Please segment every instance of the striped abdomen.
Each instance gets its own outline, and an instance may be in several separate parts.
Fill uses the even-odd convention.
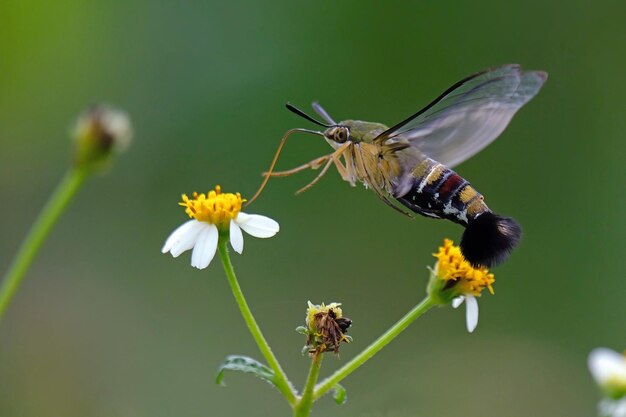
[[[428,217],[448,219],[466,226],[482,213],[491,212],[483,200],[483,196],[474,189],[468,182],[452,170],[429,158],[426,158],[416,166],[411,173],[413,184],[409,191],[401,196],[394,196],[399,201],[413,211]]]

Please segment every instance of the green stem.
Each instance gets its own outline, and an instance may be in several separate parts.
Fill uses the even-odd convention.
[[[3,316],[34,258],[54,225],[86,178],[87,173],[84,169],[72,168],[65,175],[53,193],[35,221],[22,244],[2,283],[0,290],[0,321]]]
[[[243,317],[255,341],[269,365],[274,371],[276,378],[276,386],[280,392],[284,395],[288,402],[294,407],[297,402],[296,395],[278,361],[263,335],[246,301],[239,285],[228,253],[227,240],[220,237],[218,245],[219,254],[232,291]]]
[[[316,387],[313,400],[316,400],[322,396],[331,389],[338,383],[349,375],[371,358],[409,326],[412,322],[423,314],[436,304],[430,297],[427,297],[410,311],[363,351],[329,377],[323,381]]]
[[[312,359],[309,373],[303,393],[301,398],[294,410],[294,417],[307,417],[309,416],[314,399],[314,389],[319,375],[323,354],[316,351]]]

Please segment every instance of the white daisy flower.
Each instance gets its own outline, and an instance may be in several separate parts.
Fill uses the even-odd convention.
[[[626,401],[626,356],[607,348],[596,348],[590,354],[588,360],[588,366],[591,373],[597,383],[611,399],[616,399],[622,398]],[[619,410],[623,410],[626,417],[626,405],[616,408]]]
[[[174,258],[188,250],[193,249],[191,261],[191,265],[199,269],[205,269],[214,257],[217,249],[220,234],[229,236],[231,246],[237,253],[241,254],[243,250],[243,237],[242,230],[255,237],[262,238],[268,238],[273,236],[280,230],[277,222],[265,216],[247,214],[240,211],[244,201],[240,194],[222,193],[219,185],[215,188],[207,194],[194,193],[192,199],[183,194],[182,201],[179,205],[186,207],[185,212],[193,219],[188,221],[176,229],[167,239],[162,249],[162,253],[170,252]]]
[[[460,247],[454,245],[450,239],[444,239],[444,244],[434,256],[438,259],[432,274],[428,289],[430,296],[440,304],[447,304],[451,302],[453,308],[458,308],[464,301],[466,305],[466,325],[469,332],[473,332],[477,326],[479,312],[477,299],[485,288],[493,295],[494,275],[485,267],[474,267],[463,257]]]

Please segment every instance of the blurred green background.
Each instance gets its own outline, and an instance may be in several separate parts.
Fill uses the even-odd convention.
[[[315,404],[314,415],[377,416],[593,416],[599,395],[586,368],[586,355],[595,346],[626,349],[626,274],[623,267],[626,199],[624,194],[626,33],[624,1],[428,2],[300,2],[128,1],[124,2],[3,0],[0,6],[0,270],[5,271],[25,233],[70,160],[68,129],[85,105],[103,100],[127,110],[135,122],[135,143],[105,176],[92,177],[52,232],[0,326],[0,415],[16,417],[65,416],[289,416],[288,405],[273,388],[247,375],[227,375],[227,389],[213,385],[216,366],[231,352],[261,358],[245,327],[217,261],[203,272],[190,268],[188,253],[175,260],[159,252],[165,237],[186,218],[177,204],[181,192],[206,191],[215,185],[250,196],[255,191],[283,133],[290,127],[313,127],[284,109],[286,100],[304,107],[318,99],[336,119],[356,118],[392,124],[413,113],[458,79],[484,68],[514,62],[551,74],[542,92],[518,114],[500,140],[456,169],[482,192],[493,209],[518,218],[525,230],[524,240],[509,262],[496,269],[496,297],[483,296],[478,330],[468,335],[463,311],[441,308],[426,315],[369,363],[344,381],[350,400],[340,408],[328,397]],[[233,258],[242,286],[270,343],[296,385],[303,384],[309,361],[299,353],[304,341],[293,329],[303,323],[306,301],[343,301],[345,314],[353,319],[354,344],[344,347],[340,358],[327,357],[322,376],[347,361],[422,298],[432,254],[445,236],[458,240],[463,229],[448,222],[419,218],[411,221],[389,209],[363,187],[350,188],[334,171],[309,192],[295,198],[292,193],[314,176],[311,172],[273,181],[249,212],[266,214],[280,221],[281,233],[270,241],[247,237],[244,255]],[[328,152],[328,145],[316,137],[293,138],[281,157],[279,168],[288,169]]]

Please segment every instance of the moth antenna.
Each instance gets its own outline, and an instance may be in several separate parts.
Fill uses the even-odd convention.
[[[321,105],[317,102],[312,102],[312,106],[315,112],[320,116],[328,123],[329,123],[334,126],[338,124],[330,117],[330,116]]]
[[[257,199],[265,187],[274,169],[281,151],[285,143],[287,138],[292,134],[298,132],[314,134],[323,136],[323,133],[307,129],[298,128],[294,129],[290,129],[282,138],[269,169],[261,185],[255,194],[246,202],[245,207],[249,206],[253,201]]]
[[[335,126],[333,125],[328,125],[321,122],[315,119],[311,116],[307,114],[303,111],[294,106],[289,103],[286,103],[286,108],[292,112],[305,119],[308,120],[313,123],[323,127],[328,128]]]

